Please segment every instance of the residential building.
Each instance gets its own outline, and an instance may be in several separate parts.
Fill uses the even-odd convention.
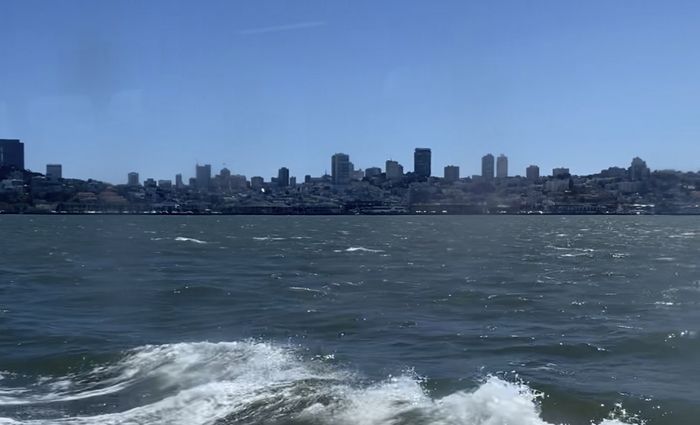
[[[63,178],[62,175],[62,165],[60,164],[47,164],[46,167],[46,178],[50,181],[56,182],[57,181]]]
[[[386,176],[387,180],[400,180],[403,178],[404,172],[403,166],[396,161],[392,160],[387,160],[385,164]]]
[[[135,172],[131,172],[129,173],[128,174],[128,186],[139,186],[140,184],[139,173]]]
[[[531,165],[526,168],[526,175],[527,179],[532,180],[536,180],[538,179],[540,174],[540,170],[538,166],[535,165]]]
[[[499,178],[504,178],[508,177],[508,159],[504,154],[500,154],[497,159],[496,164],[496,176]]]
[[[481,176],[485,179],[489,179],[489,180],[494,178],[494,156],[490,153],[482,157],[482,171]]]
[[[453,182],[459,180],[460,176],[460,170],[458,166],[451,165],[447,165],[449,166],[444,167],[444,180],[447,182]]]

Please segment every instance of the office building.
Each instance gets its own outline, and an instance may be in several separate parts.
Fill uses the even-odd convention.
[[[184,189],[185,186],[183,181],[182,174],[176,174],[176,188],[179,189]]]
[[[416,148],[414,154],[414,172],[417,176],[426,178],[431,176],[431,150],[427,148]]]
[[[331,172],[332,180],[333,184],[347,184],[350,182],[351,172],[350,174],[351,168],[349,157],[349,155],[342,153],[337,153],[332,156]]]
[[[0,167],[9,167],[24,170],[24,144],[17,139],[0,139]]]
[[[211,183],[211,164],[201,165],[196,164],[196,185],[198,189],[203,190],[209,190]]]
[[[281,167],[278,171],[277,184],[281,187],[288,187],[290,178],[289,173],[289,169],[285,167]]]
[[[536,180],[539,178],[540,172],[539,167],[535,165],[531,165],[526,168],[526,175],[527,179],[532,180]]]
[[[168,179],[166,180],[158,180],[158,187],[165,190],[171,190],[172,188],[172,180]]]
[[[490,153],[482,157],[482,171],[481,176],[485,179],[489,179],[489,180],[494,178],[494,156]]]
[[[139,186],[140,184],[139,173],[135,172],[131,172],[129,173],[128,174],[128,186]]]
[[[294,187],[297,185],[297,180],[295,176],[293,176],[289,178],[289,186]]]
[[[62,165],[60,164],[47,164],[46,167],[46,178],[50,181],[56,182],[62,179]]]
[[[458,166],[450,165],[444,167],[444,180],[447,182],[454,182],[460,179],[460,170]]]
[[[499,155],[496,161],[496,176],[499,178],[504,178],[508,177],[508,159],[504,154],[500,154],[502,155]]]
[[[386,176],[387,180],[400,180],[403,178],[404,172],[403,166],[396,161],[392,160],[387,160],[385,164]]]

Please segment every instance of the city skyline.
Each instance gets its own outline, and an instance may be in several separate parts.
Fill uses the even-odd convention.
[[[410,173],[420,178],[435,177],[452,181],[469,177],[480,177],[490,181],[495,178],[522,177],[532,179],[533,174],[540,178],[551,175],[546,173],[540,174],[541,167],[537,164],[529,164],[522,173],[509,171],[508,165],[509,157],[501,152],[497,158],[490,152],[481,157],[481,171],[473,174],[462,174],[460,165],[448,164],[432,164],[432,148],[415,148],[412,163],[407,166],[391,158],[385,161],[385,168],[372,166],[368,167],[356,167],[348,153],[336,153],[331,156],[331,168],[320,174],[304,174],[298,176],[316,178],[328,175],[333,184],[346,184],[353,180],[359,180],[357,172],[364,176],[364,171],[369,171],[371,175],[385,173],[388,179],[396,179]],[[260,173],[249,175],[236,172],[223,165],[219,171],[211,165],[197,162],[195,166],[195,171],[189,179],[190,183],[201,189],[210,186],[212,177],[222,174],[244,178],[248,182],[255,180],[268,182],[279,181],[282,187],[289,185],[292,178],[295,182],[298,175],[292,173],[286,165],[277,169],[277,174],[266,177]],[[16,165],[25,162],[24,143],[17,139],[0,139],[0,166],[12,166],[22,169]],[[137,170],[127,172],[125,180],[110,181],[100,180],[106,183],[117,184],[138,185],[142,181],[149,180],[171,184],[174,179],[176,188],[184,187],[182,172],[177,172],[174,177],[146,175]],[[45,175],[55,180],[63,178],[62,163],[54,163],[45,164]],[[557,166],[552,168],[551,176],[570,173],[570,167]],[[13,146],[21,148],[6,164],[4,151],[8,148],[17,149]],[[636,155],[632,160],[630,168],[642,164],[647,167],[646,162]],[[609,165],[591,174],[595,174],[610,168],[629,168],[621,165]],[[72,175],[65,178],[80,178]],[[573,170],[572,175],[580,175]],[[438,174],[441,169],[444,175]],[[28,169],[34,172],[41,171]],[[677,171],[688,171],[671,169]]]
[[[652,159],[657,169],[698,170],[700,154],[700,95],[700,61],[695,40],[700,39],[700,4],[693,2],[654,3],[597,1],[573,3],[499,1],[484,3],[445,0],[439,7],[423,2],[297,2],[293,5],[274,0],[261,7],[256,2],[188,1],[117,2],[10,0],[3,2],[4,25],[0,29],[0,47],[5,65],[0,71],[0,136],[22,139],[34,147],[27,154],[27,168],[41,170],[46,163],[61,162],[67,175],[111,181],[123,180],[124,166],[152,176],[171,176],[199,162],[249,175],[273,176],[285,164],[297,175],[324,173],[331,153],[348,151],[358,167],[380,166],[387,157],[409,165],[414,146],[431,146],[433,163],[459,165],[463,176],[479,173],[478,157],[485,152],[508,152],[510,170],[521,170],[535,162],[544,170],[563,165],[580,174],[595,173],[600,163],[624,165],[633,156]]]

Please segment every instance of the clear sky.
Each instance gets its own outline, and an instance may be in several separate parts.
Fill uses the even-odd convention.
[[[225,1],[127,0],[0,0],[0,138],[21,138],[25,143],[27,168],[43,172],[46,163],[63,163],[65,176],[125,182],[128,171],[138,171],[142,178],[173,178],[176,173],[193,176],[195,163],[210,163],[216,172],[225,164],[234,173],[271,177],[283,165],[299,178],[329,171],[331,154],[347,152],[357,167],[382,166],[391,157],[411,170],[414,147],[432,147],[434,175],[442,175],[443,165],[460,165],[463,175],[478,174],[483,153],[507,154],[512,174],[523,174],[527,164],[539,164],[544,175],[556,166],[567,166],[576,174],[592,173],[609,166],[628,166],[634,155],[644,158],[652,169],[672,168],[697,171],[700,167],[700,3],[696,1],[588,0],[584,1],[412,0]]]

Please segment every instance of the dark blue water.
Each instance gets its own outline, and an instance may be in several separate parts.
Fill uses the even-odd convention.
[[[541,425],[545,423],[646,423],[650,425],[696,424],[700,413],[700,220],[692,217],[292,217],[0,216],[0,424],[404,424]]]

